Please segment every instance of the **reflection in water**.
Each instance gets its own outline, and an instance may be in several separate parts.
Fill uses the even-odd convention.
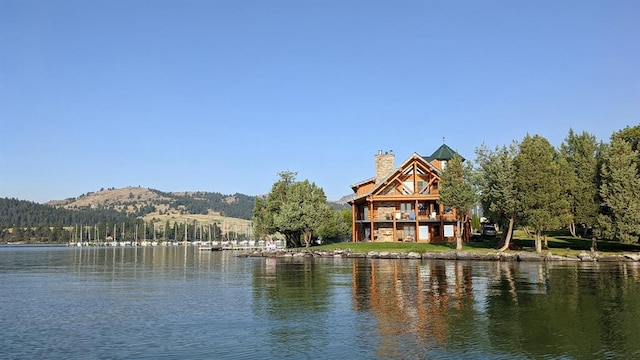
[[[419,355],[431,349],[445,346],[451,333],[446,323],[450,320],[448,315],[451,310],[463,311],[472,305],[473,296],[471,264],[461,262],[435,262],[422,265],[418,262],[384,260],[353,262],[354,285],[354,302],[357,310],[371,309],[375,314],[379,325],[379,332],[382,340],[377,355],[384,357],[396,357],[400,354],[405,357],[407,351],[417,351],[414,355]]]
[[[197,247],[189,246],[158,246],[156,247],[101,247],[75,248],[68,253],[69,260],[78,274],[87,275],[105,274],[109,273],[111,279],[122,276],[134,278],[141,276],[164,276],[168,272],[174,275],[181,271],[184,278],[196,278],[200,272],[207,272],[213,270],[229,271],[234,269],[237,262],[232,259],[233,254],[228,253],[214,260],[208,252],[200,252]]]
[[[293,357],[300,356],[308,351],[308,347],[321,348],[328,346],[326,334],[330,326],[328,317],[331,304],[329,288],[329,274],[321,269],[328,265],[308,259],[284,259],[266,258],[263,262],[254,264],[253,273],[254,292],[253,313],[258,317],[273,324],[266,330],[269,338],[269,343],[276,347],[278,353],[285,357]],[[290,346],[297,343],[302,346]]]
[[[194,247],[16,248],[0,247],[0,322],[7,330],[0,339],[3,358],[83,359],[87,358],[262,359],[301,358],[465,359],[594,358],[621,359],[640,358],[640,337],[637,320],[640,316],[640,263],[526,263],[294,258],[237,258],[234,252],[200,252]]]
[[[482,263],[437,261],[417,262],[387,260],[353,261],[353,300],[356,311],[372,311],[377,321],[380,338],[377,354],[383,358],[441,357],[445,348],[446,354],[474,358],[473,349],[493,349],[512,357],[568,356],[579,358],[601,357],[614,358],[632,358],[640,356],[639,337],[635,320],[640,314],[640,277],[638,263],[600,264],[567,264],[490,262]]]

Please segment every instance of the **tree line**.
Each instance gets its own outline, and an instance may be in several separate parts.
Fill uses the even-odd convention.
[[[75,224],[95,224],[99,222],[110,221],[114,221],[119,222],[126,221],[131,218],[127,214],[113,210],[103,209],[95,209],[85,208],[77,210],[71,210],[62,208],[58,208],[29,201],[12,198],[0,198],[0,225],[9,226],[23,227],[43,225],[52,226],[58,225],[65,226],[69,226]]]
[[[539,135],[527,135],[520,141],[491,149],[483,144],[476,149],[475,167],[470,164],[463,164],[459,158],[452,160],[443,173],[440,201],[449,206],[464,210],[471,208],[476,200],[480,202],[489,221],[500,225],[504,231],[501,252],[508,248],[515,227],[521,227],[533,234],[537,252],[547,247],[547,234],[552,230],[566,229],[574,236],[588,237],[592,239],[592,247],[596,249],[597,239],[603,239],[625,243],[638,243],[640,236],[640,155],[638,147],[640,142],[640,126],[626,128],[613,133],[609,143],[598,142],[594,136],[586,132],[578,134],[571,129],[559,148],[552,146],[548,140]]]

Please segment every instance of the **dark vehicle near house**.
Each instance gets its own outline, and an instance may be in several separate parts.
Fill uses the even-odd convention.
[[[488,224],[483,224],[480,232],[481,236],[494,237],[497,235],[497,231],[494,225]]]

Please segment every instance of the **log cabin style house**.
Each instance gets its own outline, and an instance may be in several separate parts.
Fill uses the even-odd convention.
[[[438,187],[442,171],[456,152],[444,144],[430,156],[424,157],[415,153],[396,168],[394,152],[379,152],[375,156],[375,177],[362,181],[351,186],[355,193],[353,198],[349,203],[352,207],[352,227],[353,241],[394,242],[455,242],[456,222],[455,210],[445,208],[439,201]],[[470,225],[468,221],[464,226],[465,241],[468,241]]]

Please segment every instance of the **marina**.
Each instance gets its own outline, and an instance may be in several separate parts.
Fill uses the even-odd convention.
[[[260,240],[258,241],[249,240],[201,241],[183,241],[179,242],[171,241],[144,241],[140,242],[132,241],[103,241],[97,242],[93,241],[73,242],[66,243],[68,247],[177,247],[181,246],[186,247],[195,247],[202,251],[235,250],[251,251],[252,250],[273,250],[285,248],[285,241],[278,239],[271,241]]]

